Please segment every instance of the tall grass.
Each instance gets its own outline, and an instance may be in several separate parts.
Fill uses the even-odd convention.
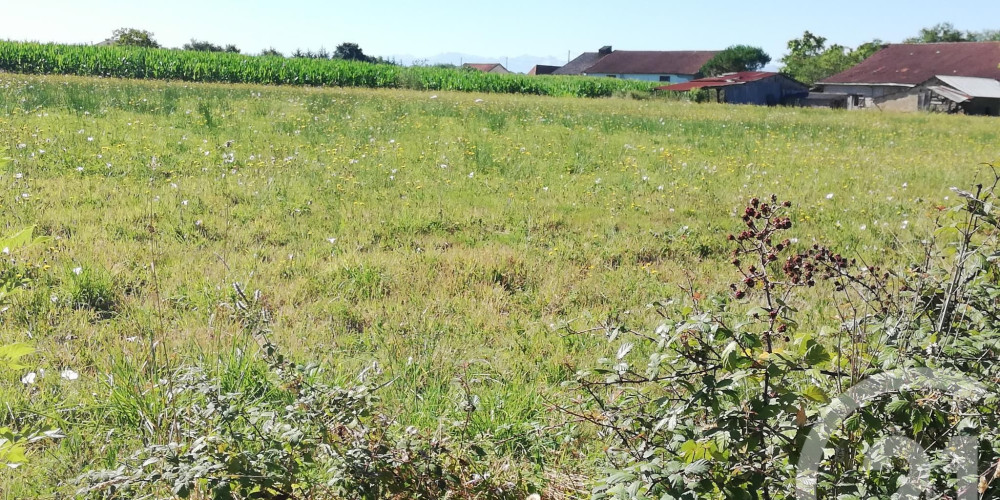
[[[0,41],[0,70],[33,74],[56,74],[145,79],[162,79],[204,82],[381,88],[403,88],[419,90],[445,90],[556,96],[605,97],[617,93],[651,91],[652,83],[604,78],[502,75],[432,67],[408,67],[352,61],[298,58],[288,59],[271,56],[249,56],[239,54],[122,47],[88,46],[30,43]]]

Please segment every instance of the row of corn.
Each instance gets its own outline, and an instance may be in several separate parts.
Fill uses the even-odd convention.
[[[620,92],[651,91],[653,83],[605,78],[487,74],[473,71],[431,67],[406,67],[352,61],[279,57],[130,47],[45,44],[0,41],[0,71],[31,74],[50,74],[233,83],[381,88],[397,88],[584,97],[606,97]]]

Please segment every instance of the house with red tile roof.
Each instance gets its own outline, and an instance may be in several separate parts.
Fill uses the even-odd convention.
[[[551,74],[558,75],[580,75],[640,80],[670,83],[679,83],[689,81],[700,76],[700,68],[719,52],[717,51],[635,51],[613,50],[611,46],[604,46],[597,52],[585,52]]]

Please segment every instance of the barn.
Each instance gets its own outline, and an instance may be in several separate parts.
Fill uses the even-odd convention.
[[[658,87],[659,91],[685,92],[697,89],[706,89],[712,93],[715,101],[736,104],[769,105],[789,104],[809,96],[809,87],[783,74],[772,72],[737,72],[714,77],[703,78],[673,85]]]
[[[848,104],[849,109],[869,108],[874,109],[886,109],[915,111],[919,109],[915,88],[935,77],[970,77],[1000,80],[1000,42],[957,42],[952,43],[902,44],[889,45],[854,67],[818,82],[822,92],[849,95]],[[908,94],[913,98],[899,101]]]

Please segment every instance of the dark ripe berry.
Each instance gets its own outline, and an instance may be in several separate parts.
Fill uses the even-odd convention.
[[[814,287],[816,283],[815,282],[814,280],[810,279],[807,283],[808,286],[810,287]]]
[[[738,290],[735,294],[735,298],[738,300],[742,299],[745,297],[746,293],[742,290]]]
[[[737,285],[735,284],[730,284],[730,289],[734,291],[738,290],[737,289]]]
[[[787,330],[787,325],[783,324],[782,324],[778,326],[777,331],[780,333],[785,333]]]
[[[737,267],[739,267],[741,264],[741,260],[737,258],[736,258],[732,260],[732,264]]]
[[[757,198],[755,197],[751,199],[751,204],[754,208],[755,207],[759,206],[760,202],[761,201]]]
[[[769,312],[769,317],[773,319],[777,317],[778,313],[776,310],[773,310]]]
[[[785,249],[785,245],[782,243],[780,243],[775,247],[778,252],[782,251]]]
[[[782,205],[787,208],[792,206],[792,203],[789,201],[784,201]]]
[[[744,282],[748,288],[752,288],[756,285],[756,281],[752,278],[745,278]]]
[[[767,257],[767,258],[769,262],[773,262],[777,260],[778,256],[774,253],[770,253]]]
[[[729,242],[730,241],[735,241],[736,237],[733,234],[729,234],[727,238]]]
[[[748,270],[751,273],[756,273],[756,271],[757,271],[755,266],[750,266]]]

